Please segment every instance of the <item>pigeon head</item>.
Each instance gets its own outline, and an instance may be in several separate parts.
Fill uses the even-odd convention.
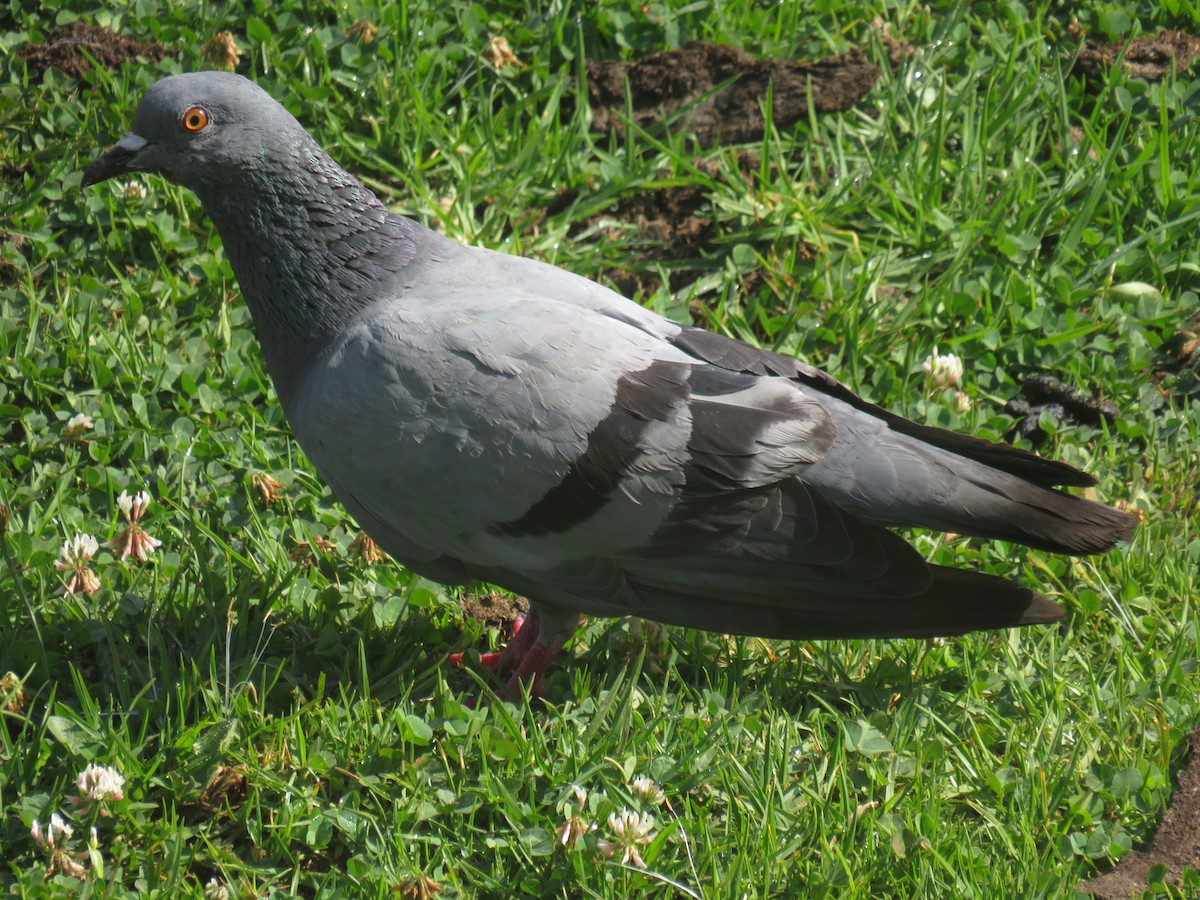
[[[166,77],[152,86],[137,107],[134,129],[92,163],[83,174],[83,187],[131,172],[155,173],[194,191],[221,236],[225,250],[252,313],[268,365],[282,396],[306,367],[359,311],[386,297],[386,285],[413,257],[416,225],[393,214],[353,176],[339,167],[281,104],[249,80],[233,73],[203,72]]]
[[[84,187],[130,172],[156,173],[202,194],[211,184],[231,181],[232,175],[259,167],[270,155],[312,142],[296,120],[266,92],[242,76],[221,72],[199,72],[168,77],[156,83],[144,96],[137,109],[134,129],[88,167],[83,176]]]

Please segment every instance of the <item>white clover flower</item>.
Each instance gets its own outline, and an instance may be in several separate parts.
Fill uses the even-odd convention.
[[[67,421],[64,432],[64,437],[67,443],[85,443],[83,440],[83,435],[94,427],[94,420],[89,416],[82,413],[77,413]]]
[[[123,517],[127,522],[136,523],[142,518],[151,501],[149,494],[143,491],[131,496],[127,491],[122,491],[117,500],[117,504]]]
[[[144,491],[131,496],[128,492],[122,491],[116,501],[122,517],[127,523],[126,527],[105,545],[116,553],[118,559],[123,560],[131,557],[139,562],[145,562],[150,554],[161,546],[161,541],[149,535],[139,523],[151,503],[150,495]]]
[[[558,841],[564,848],[573,849],[580,838],[591,830],[595,829],[596,825],[589,825],[585,820],[578,816],[571,816],[557,830]]]
[[[99,544],[94,536],[87,534],[80,534],[65,542],[60,552],[60,557],[55,566],[61,570],[70,569],[80,565],[85,565],[98,552]]]
[[[970,410],[971,406],[971,402],[969,396],[963,390],[956,390],[954,394],[955,410],[961,414],[964,414]]]
[[[140,182],[136,180],[132,180],[125,182],[119,182],[116,186],[118,191],[124,199],[131,200],[142,200],[146,198],[148,194],[147,188]]]
[[[951,387],[959,383],[964,370],[962,358],[954,354],[937,354],[936,351],[924,362],[923,367],[928,378],[934,387],[942,389]]]
[[[205,900],[229,900],[231,893],[229,888],[217,878],[213,876],[205,886],[204,891]]]
[[[99,802],[111,800],[116,801],[122,799],[125,780],[123,776],[113,767],[89,764],[78,777],[76,784],[81,794],[81,799]]]
[[[579,784],[571,785],[571,789],[575,802],[574,807],[568,802],[563,804],[567,818],[557,830],[558,843],[569,849],[574,849],[577,842],[583,835],[596,829],[596,825],[590,823],[582,817],[586,810],[588,794]]]
[[[587,793],[580,785],[573,785],[572,790],[578,807],[581,812],[585,808],[587,801]]]
[[[55,563],[55,568],[69,573],[60,594],[93,593],[101,587],[98,576],[89,568],[88,563],[98,550],[99,544],[94,536],[87,534],[80,534],[65,542]]]
[[[621,863],[630,863],[639,867],[645,867],[645,863],[638,850],[638,846],[650,843],[656,835],[652,831],[655,823],[653,817],[648,814],[643,815],[626,809],[619,813],[610,814],[608,824],[616,839],[615,841],[601,840],[596,843],[598,848],[605,856],[614,856],[618,850],[622,852]]]
[[[646,776],[639,776],[633,780],[630,786],[634,796],[647,805],[656,806],[664,802],[665,796],[660,786]]]
[[[60,845],[73,835],[73,829],[56,811],[51,817],[48,827],[44,831],[36,818],[32,823],[30,832],[33,839],[38,845],[49,849],[54,849],[56,845]]]

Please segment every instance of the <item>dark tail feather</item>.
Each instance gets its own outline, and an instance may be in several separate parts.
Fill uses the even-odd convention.
[[[914,629],[907,635],[916,637],[941,636],[965,633],[970,631],[1055,623],[1065,619],[1065,610],[1052,600],[1022,585],[999,577],[973,571],[930,565],[934,583],[922,594],[904,601],[903,605],[909,608],[909,619],[901,621],[902,626]]]
[[[975,487],[984,492],[983,497],[968,506],[962,521],[945,521],[943,527],[947,530],[988,538],[1014,541],[1039,549],[1079,556],[1105,552],[1119,543],[1130,539],[1138,524],[1138,519],[1130,513],[1054,489],[1040,487],[1005,475],[999,478],[971,479]]]
[[[922,637],[948,636],[969,632],[1059,622],[1066,616],[1064,610],[1051,600],[1014,582],[974,571],[929,566],[933,582],[924,592],[906,597],[834,597],[706,596],[642,584],[632,585],[656,621],[722,633],[793,640],[814,639]]]

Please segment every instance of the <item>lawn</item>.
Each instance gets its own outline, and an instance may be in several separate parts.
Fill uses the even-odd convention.
[[[1188,734],[1199,722],[1200,318],[1200,77],[1185,71],[1146,81],[1118,65],[1076,66],[1080,31],[1099,44],[1170,28],[1200,34],[1193,3],[1009,3],[493,2],[215,4],[8,0],[0,17],[0,501],[0,885],[9,896],[310,897],[1060,897],[1150,839],[1169,802]],[[153,176],[80,189],[81,169],[130,127],[137,98],[162,75],[226,64],[257,80],[389,206],[463,241],[539,258],[620,287],[657,311],[794,355],[825,369],[870,400],[917,420],[1003,440],[1017,421],[1005,408],[1031,376],[1048,376],[1112,404],[1111,416],[1074,417],[1039,408],[1016,441],[1096,474],[1095,496],[1144,518],[1131,546],[1080,561],[1012,545],[916,531],[909,535],[932,561],[988,571],[1035,586],[1069,609],[1065,625],[930,641],[763,642],[626,621],[590,621],[549,673],[547,701],[478,702],[494,685],[477,667],[447,668],[446,656],[503,642],[511,626],[477,613],[488,591],[453,592],[376,558],[290,438],[220,242],[193,196]],[[736,44],[754,56],[809,62],[858,49],[879,74],[848,108],[786,117],[746,143],[697,142],[686,129],[687,114],[629,125],[633,94],[608,132],[593,128],[587,64],[638,58],[694,40]],[[166,56],[75,73],[38,69],[17,54],[77,19],[162,47]],[[962,359],[960,383],[943,389],[922,368],[934,353]],[[1161,892],[1200,897],[1195,872]]]

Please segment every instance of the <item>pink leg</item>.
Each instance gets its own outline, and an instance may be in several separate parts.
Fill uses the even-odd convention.
[[[522,684],[528,685],[530,696],[541,697],[546,694],[541,680],[547,668],[563,647],[567,636],[561,633],[552,636],[547,642],[535,642],[526,652],[506,686],[508,692],[515,697],[520,696]]]

